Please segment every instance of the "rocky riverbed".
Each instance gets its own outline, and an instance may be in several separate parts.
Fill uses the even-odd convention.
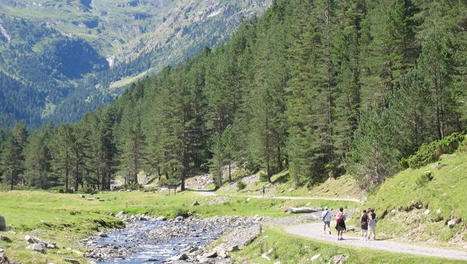
[[[85,242],[88,249],[87,257],[97,264],[115,263],[229,263],[229,252],[240,248],[247,244],[260,234],[260,217],[237,217],[227,216],[202,219],[177,217],[168,221],[162,217],[158,218],[153,218],[143,215],[128,217],[121,213],[117,215],[127,224],[124,229],[113,230],[90,237]],[[237,242],[228,244],[223,247],[218,247],[208,253],[207,246],[225,234],[231,233],[235,229]]]

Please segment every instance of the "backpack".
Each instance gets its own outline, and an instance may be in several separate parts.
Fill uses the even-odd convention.
[[[329,213],[329,211],[327,211],[325,215],[322,217],[322,221],[326,221],[325,220]]]
[[[376,215],[373,213],[372,213],[370,218],[369,225],[372,226],[376,226]]]
[[[343,222],[343,213],[341,212],[337,215],[336,219],[336,223],[340,223]]]
[[[362,219],[362,222],[368,222],[368,215],[367,214],[363,214],[362,217],[361,221]]]

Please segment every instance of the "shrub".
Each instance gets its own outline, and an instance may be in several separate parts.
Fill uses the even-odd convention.
[[[143,186],[139,184],[126,184],[122,186],[123,189],[132,190],[139,190],[143,188]]]
[[[402,159],[399,164],[403,169],[408,167],[413,168],[418,168],[433,162],[439,160],[440,156],[444,154],[448,154],[452,153],[458,149],[464,139],[464,135],[460,133],[454,133],[449,136],[441,140],[435,141],[431,143],[427,144],[423,144],[415,154],[411,156],[406,159]]]
[[[238,181],[237,184],[237,188],[238,190],[242,190],[242,189],[246,188],[246,184],[244,182],[240,181]]]
[[[174,212],[174,217],[178,217],[180,216],[184,218],[186,218],[190,216],[190,212],[187,209],[183,208],[176,208]]]
[[[267,174],[266,172],[262,171],[259,173],[259,181],[262,182],[266,182],[268,181]]]
[[[427,183],[431,181],[433,178],[433,176],[431,172],[429,171],[427,171],[422,174],[422,175],[417,178],[416,183],[419,186],[423,186]]]

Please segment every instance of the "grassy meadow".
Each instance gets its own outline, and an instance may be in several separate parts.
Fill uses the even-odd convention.
[[[63,194],[40,191],[13,191],[0,193],[0,214],[5,216],[7,225],[11,227],[11,231],[0,233],[12,239],[12,244],[0,240],[0,245],[11,259],[23,263],[37,263],[46,262],[61,263],[65,257],[70,257],[86,262],[81,253],[85,251],[80,240],[97,232],[110,228],[122,227],[124,223],[112,216],[121,210],[131,214],[143,213],[155,216],[163,216],[171,218],[178,215],[191,214],[201,217],[209,217],[219,215],[235,215],[252,216],[257,215],[275,217],[285,216],[284,209],[289,207],[305,205],[312,206],[356,207],[356,203],[316,200],[310,201],[296,200],[292,201],[272,199],[249,199],[243,196],[204,196],[191,192],[174,194],[145,192],[105,192],[94,195],[86,195],[84,199],[78,194]],[[57,243],[58,249],[48,250],[46,254],[37,253],[26,249],[27,244],[23,237],[27,234],[32,234],[46,241]],[[194,201],[198,201],[200,206],[192,206]],[[91,197],[98,198],[98,200],[86,200]]]

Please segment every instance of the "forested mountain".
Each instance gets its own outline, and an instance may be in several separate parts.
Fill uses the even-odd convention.
[[[28,125],[37,126],[50,121],[57,123],[74,121],[82,117],[84,113],[110,102],[124,90],[132,78],[158,73],[164,66],[179,63],[195,55],[206,46],[211,47],[224,42],[244,19],[261,13],[270,5],[270,0],[201,1],[161,0],[156,1],[146,0],[131,1],[127,0],[85,0],[75,1],[61,0],[57,1],[41,0],[34,1],[24,0],[7,0],[0,3],[0,127],[11,127],[17,120],[25,120]]]
[[[250,171],[265,169],[267,179],[276,172],[287,168],[297,185],[312,184],[347,172],[355,176],[367,187],[375,186],[399,169],[399,161],[415,152],[422,144],[445,138],[453,132],[466,132],[466,46],[467,7],[464,1],[390,0],[367,1],[295,0],[275,0],[263,16],[244,22],[227,43],[213,50],[206,48],[194,58],[176,67],[167,67],[157,76],[146,78],[134,84],[113,104],[87,115],[75,125],[45,126],[25,140],[23,123],[17,124],[3,146],[2,158],[7,161],[12,154],[24,157],[24,162],[15,163],[16,172],[3,170],[3,182],[15,184],[22,181],[43,188],[63,184],[67,187],[109,189],[110,181],[118,174],[129,184],[137,183],[137,174],[143,170],[169,180],[183,183],[184,179],[203,171],[212,171],[218,187],[221,183],[220,175],[223,167],[235,163]]]

